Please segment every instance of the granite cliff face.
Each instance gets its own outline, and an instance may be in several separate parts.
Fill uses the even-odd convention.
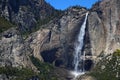
[[[33,53],[35,57],[39,58],[39,60],[47,62],[52,63],[57,66],[59,67],[60,66],[65,67],[69,66],[68,67],[72,66],[71,62],[73,57],[74,47],[74,42],[77,36],[76,34],[79,32],[79,28],[82,23],[83,18],[84,19],[86,11],[84,8],[74,9],[76,8],[70,8],[69,10],[65,11],[65,15],[60,18],[61,19],[56,19],[47,24],[41,27],[46,27],[30,35],[30,37],[28,37],[27,42],[31,45],[29,45],[31,49],[32,51],[33,49]],[[41,57],[42,55],[42,59]]]
[[[31,62],[28,56],[28,53],[29,55],[30,51],[28,51],[25,43],[22,37],[19,32],[20,31],[18,31],[14,28],[12,28],[6,31],[1,34],[0,45],[0,66],[5,66],[20,67],[28,67],[33,68],[31,67],[35,68],[34,67]]]
[[[39,25],[39,29],[36,31],[28,35],[24,35],[20,32],[23,31],[31,31],[37,24],[39,20],[44,20],[55,13],[56,13],[56,10],[43,0],[1,0],[0,3],[0,16],[5,18],[8,21],[17,26],[12,28],[11,28],[1,33],[0,34],[0,66],[24,67],[28,67],[33,69],[37,69],[36,68],[33,64],[30,59],[30,56],[34,56],[42,62],[47,62],[52,64],[55,66],[70,69],[74,68],[73,67],[72,61],[73,63],[74,48],[74,44],[78,35],[81,26],[84,20],[86,12],[89,12],[84,42],[84,47],[82,51],[86,54],[85,69],[88,70],[92,68],[93,62],[96,63],[96,60],[105,55],[107,55],[114,52],[115,50],[120,48],[120,17],[120,1],[118,0],[105,0],[98,2],[89,10],[86,9],[81,7],[75,6],[77,7],[72,7],[62,12],[62,15],[57,17],[49,18],[50,20],[44,25]],[[2,27],[1,24],[0,27]]]
[[[17,25],[21,31],[27,31],[31,32],[33,28],[37,26],[36,25],[39,19],[40,20],[45,19],[45,18],[53,15],[55,11],[54,8],[47,3],[43,0],[1,0],[0,3],[0,16],[1,16],[13,23]]]
[[[1,66],[5,66],[20,67],[26,67],[31,68],[34,70],[36,70],[36,68],[33,64],[30,59],[30,56],[33,56],[40,60],[42,62],[47,62],[52,64],[58,67],[68,68],[71,69],[73,65],[72,65],[74,49],[74,43],[77,37],[77,35],[75,35],[79,33],[80,26],[82,25],[85,15],[87,11],[85,8],[80,8],[72,7],[65,11],[63,16],[61,18],[57,18],[51,21],[45,25],[41,26],[41,28],[37,31],[31,34],[24,38],[25,35],[22,35],[18,29],[19,28],[15,28],[15,27],[1,33],[0,37],[0,50],[1,54],[0,58],[1,58],[0,64],[1,62]]]
[[[1,55],[5,55],[3,56],[0,57],[5,57],[6,59],[10,59],[11,66],[19,66],[29,66],[28,64],[32,62],[29,61],[29,56],[33,55],[33,56],[37,58],[41,61],[43,62],[47,62],[59,67],[72,67],[72,63],[74,50],[74,43],[76,39],[81,25],[84,19],[85,15],[85,13],[88,11],[84,8],[77,8],[74,7],[70,8],[63,13],[64,15],[60,18],[55,18],[55,19],[50,21],[48,24],[41,26],[41,28],[37,31],[27,36],[26,39],[24,36],[26,35],[22,35],[18,28],[14,28],[10,29],[9,30],[2,33],[1,34],[1,44],[0,42],[1,48]],[[3,62],[3,66],[5,66],[6,62],[1,61],[1,65]],[[13,61],[12,59],[13,57]],[[25,60],[25,64],[24,62]],[[29,65],[31,66],[33,65]],[[9,57],[6,57],[7,56]]]
[[[97,56],[103,53],[105,53],[105,55],[109,54],[114,52],[115,50],[120,48],[120,43],[119,39],[120,35],[118,34],[120,34],[119,27],[120,20],[119,16],[120,12],[119,13],[120,8],[119,5],[120,1],[118,0],[104,0],[100,2],[95,4],[91,10],[91,12],[88,19],[88,23],[89,31],[88,29],[90,36],[91,46],[91,50],[93,55],[97,55]]]

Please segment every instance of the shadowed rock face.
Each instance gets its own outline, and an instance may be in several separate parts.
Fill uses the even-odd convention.
[[[54,12],[54,8],[52,7],[47,3],[43,0],[1,0],[0,3],[0,16],[3,16],[4,17],[11,22],[16,24],[22,32],[25,31],[30,31],[35,27],[38,20],[44,19],[50,15],[52,15]]]
[[[56,58],[56,53],[58,49],[56,48],[54,49],[48,50],[41,52],[41,55],[45,62],[53,63],[53,62]]]
[[[93,66],[94,65],[92,60],[85,60],[84,70],[85,69],[87,71],[91,70]]]

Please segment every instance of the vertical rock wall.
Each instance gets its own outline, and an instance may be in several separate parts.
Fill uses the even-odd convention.
[[[102,2],[98,3],[92,7],[91,12],[88,19],[88,24],[89,30],[88,30],[90,35],[91,41],[90,39],[91,43],[91,48],[93,55],[97,55],[97,56],[101,54],[101,53],[105,53],[105,55],[109,54],[114,52],[115,50],[120,48],[120,39],[119,41],[120,35],[120,31],[119,27],[120,29],[119,23],[120,25],[120,15],[119,17],[120,11],[120,4],[119,6],[120,1],[118,0],[103,0]]]

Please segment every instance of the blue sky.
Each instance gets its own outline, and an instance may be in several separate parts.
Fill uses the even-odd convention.
[[[88,8],[90,8],[92,5],[93,4],[97,1],[99,0],[44,0],[51,4],[54,8],[63,10],[69,7],[70,6],[78,5]]]

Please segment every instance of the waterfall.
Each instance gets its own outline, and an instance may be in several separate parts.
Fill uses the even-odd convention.
[[[88,13],[86,13],[85,19],[80,29],[80,30],[77,41],[75,45],[75,49],[74,60],[74,71],[77,73],[83,73],[84,71],[84,60],[85,56],[82,52],[82,50],[84,43],[84,39],[85,33],[86,23],[88,15]],[[83,57],[82,58],[82,56],[83,56]]]

